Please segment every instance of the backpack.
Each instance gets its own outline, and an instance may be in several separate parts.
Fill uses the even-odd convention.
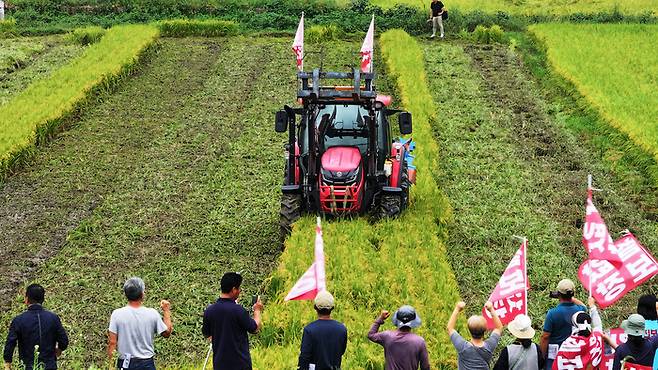
[[[444,9],[444,10],[442,14],[442,20],[447,20],[448,18],[448,11]]]

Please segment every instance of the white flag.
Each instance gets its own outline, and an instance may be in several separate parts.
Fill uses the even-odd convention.
[[[374,39],[374,15],[373,16],[369,28],[362,46],[360,51],[361,57],[361,71],[367,73],[372,72],[373,68]]]
[[[318,217],[317,220],[315,244],[314,253],[314,262],[310,267],[297,282],[285,298],[285,301],[292,300],[310,300],[314,299],[318,292],[326,290],[325,260],[324,256],[322,231],[320,217]]]
[[[297,29],[295,38],[292,47],[292,49],[295,55],[296,59],[297,66],[300,71],[303,70],[304,45],[304,15],[303,12]]]

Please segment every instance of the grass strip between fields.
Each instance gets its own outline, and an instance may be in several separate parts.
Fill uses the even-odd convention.
[[[397,82],[403,106],[414,115],[414,139],[418,144],[416,164],[419,172],[418,183],[412,190],[411,206],[399,219],[370,224],[364,219],[331,221],[323,223],[328,288],[335,296],[338,304],[333,316],[347,326],[349,335],[347,352],[343,362],[344,368],[367,369],[383,368],[384,359],[381,346],[368,341],[366,334],[374,319],[382,309],[393,311],[402,304],[411,304],[416,308],[424,323],[417,331],[427,342],[433,367],[454,369],[456,357],[444,328],[459,294],[454,275],[446,258],[445,247],[440,236],[444,231],[442,227],[451,217],[450,207],[435,180],[438,149],[430,125],[435,109],[425,78],[423,54],[416,41],[403,31],[388,31],[381,37],[380,42],[389,72]],[[284,302],[285,295],[312,262],[312,248],[314,237],[314,217],[305,217],[295,224],[278,267],[269,280],[268,287],[269,302],[265,314],[265,325],[253,354],[255,369],[290,369],[296,366],[303,326],[315,318],[311,302]],[[383,329],[393,329],[388,322]]]
[[[60,125],[64,118],[75,112],[96,90],[110,87],[114,81],[130,71],[137,63],[141,55],[158,37],[159,31],[156,27],[140,25],[116,26],[109,30],[100,42],[90,47],[80,56],[67,65],[56,71],[48,78],[35,82],[6,104],[0,107],[0,178],[5,175],[14,165],[24,159],[41,140],[45,138]]]
[[[585,98],[611,125],[625,133],[658,160],[658,90],[654,87],[658,76],[658,55],[655,51],[655,40],[658,35],[658,25],[632,25],[628,24],[600,25],[544,24],[529,27],[531,31],[546,44],[548,60],[555,70],[574,85]],[[621,58],[612,55],[620,52],[625,55]]]

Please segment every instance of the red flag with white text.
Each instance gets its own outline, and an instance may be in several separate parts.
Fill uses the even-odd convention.
[[[296,63],[297,67],[301,72],[303,69],[304,45],[304,15],[303,12],[296,32],[296,33],[292,48],[296,58]]]
[[[374,14],[373,16],[370,25],[363,43],[360,51],[361,59],[361,71],[365,73],[370,73],[373,69],[374,40]]]
[[[313,263],[297,282],[285,298],[285,301],[292,300],[311,300],[315,298],[318,292],[326,290],[325,256],[324,258],[322,231],[320,217],[317,218],[316,234],[314,252],[314,261]]]
[[[574,335],[567,338],[560,347],[552,366],[552,370],[574,370],[597,369],[601,370],[606,369],[603,362],[604,346],[602,333],[598,331],[594,331],[588,338]]]
[[[616,263],[621,262],[614,252],[613,254],[614,243],[612,238],[602,217],[593,203],[592,194],[592,189],[588,189],[588,195],[586,203],[586,212],[585,223],[583,229],[583,237],[582,241],[589,254],[589,259],[607,260]]]
[[[608,307],[628,293],[651,278],[658,273],[658,264],[654,258],[640,243],[633,234],[629,233],[614,242],[611,251],[620,263],[614,263],[609,260],[589,259],[582,263],[579,269],[579,278],[584,287],[589,291],[602,308]],[[590,280],[594,290],[589,289]]]
[[[491,295],[488,300],[492,302],[493,306],[503,325],[505,325],[513,320],[518,314],[527,314],[527,291],[529,288],[529,283],[527,277],[527,240],[524,239],[522,244],[508,265]],[[494,326],[493,319],[487,310],[483,308],[483,315],[486,319],[488,328],[493,330]]]

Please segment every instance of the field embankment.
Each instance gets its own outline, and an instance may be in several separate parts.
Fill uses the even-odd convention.
[[[201,362],[205,356],[206,342],[200,332],[202,310],[218,297],[221,274],[232,269],[244,272],[244,296],[247,301],[270,273],[280,249],[277,218],[284,138],[273,131],[273,112],[289,101],[294,88],[294,69],[288,39],[236,37],[224,39],[162,39],[156,55],[112,94],[101,94],[99,103],[89,105],[67,130],[41,150],[19,174],[9,178],[0,191],[0,235],[6,236],[2,246],[2,286],[27,278],[42,283],[47,289],[47,306],[60,314],[73,342],[60,361],[62,368],[76,368],[93,363],[104,366],[107,323],[112,310],[125,304],[121,286],[128,276],[141,275],[147,283],[147,305],[154,306],[163,298],[172,300],[175,335],[168,340],[157,340],[159,364],[173,367]],[[5,335],[10,316],[23,309],[14,285],[3,292],[2,301],[13,303],[0,319],[0,337]]]
[[[36,143],[40,142],[62,124],[62,120],[74,113],[90,96],[96,90],[107,87],[134,67],[142,53],[154,42],[158,35],[158,30],[154,26],[118,26],[108,31],[102,41],[90,47],[79,57],[53,73],[48,77],[34,82],[4,105],[0,107],[0,178],[16,164],[22,162],[33,149]]]
[[[441,184],[454,208],[455,222],[449,230],[448,254],[464,297],[471,306],[470,312],[475,313],[487,298],[518,246],[512,235],[526,235],[529,239],[530,314],[537,329],[541,327],[546,310],[556,303],[547,296],[560,279],[567,277],[576,280],[577,267],[586,257],[581,238],[587,173],[592,173],[597,187],[605,190],[596,194],[596,202],[606,221],[611,232],[616,233],[628,227],[656,254],[658,246],[658,226],[655,221],[655,194],[632,186],[618,178],[596,151],[589,149],[588,138],[577,136],[563,122],[572,118],[549,101],[545,101],[542,93],[519,61],[519,56],[500,46],[425,43],[425,54],[431,90],[439,110],[435,128],[441,149]],[[635,308],[637,295],[651,289],[647,284],[606,311],[603,319],[607,327],[615,326]]]
[[[614,127],[627,134],[639,145],[658,159],[658,70],[658,54],[655,47],[655,41],[658,37],[658,25],[589,25],[548,24],[532,26],[529,30],[546,43],[548,60],[554,69],[573,84],[584,98]]]
[[[416,41],[402,31],[389,31],[381,36],[380,41],[390,80],[397,84],[402,106],[414,114],[414,139],[418,144],[415,163],[418,167],[418,183],[412,190],[411,205],[401,218],[371,224],[363,219],[324,222],[324,233],[328,288],[336,297],[337,305],[334,315],[336,319],[345,323],[348,329],[349,341],[347,352],[343,362],[345,368],[374,369],[383,367],[383,355],[381,347],[368,341],[366,334],[371,324],[382,309],[393,311],[402,304],[411,304],[416,308],[424,323],[417,332],[426,338],[433,367],[453,369],[457,356],[448,350],[450,342],[444,328],[454,304],[459,298],[456,282],[446,259],[446,251],[443,242],[444,225],[450,217],[450,209],[435,180],[438,150],[430,125],[435,112],[425,77],[422,51]],[[255,368],[290,369],[296,366],[303,326],[316,318],[311,302],[284,302],[283,298],[312,261],[313,229],[314,220],[307,216],[295,225],[277,269],[270,279],[268,292],[271,302],[265,313],[266,324],[253,356]],[[385,329],[391,328],[388,322]]]

